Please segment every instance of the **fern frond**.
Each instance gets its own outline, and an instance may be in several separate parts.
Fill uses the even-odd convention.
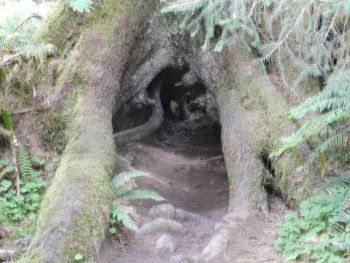
[[[122,197],[128,200],[144,200],[148,199],[156,201],[163,201],[165,200],[162,196],[157,193],[156,192],[145,189],[140,188],[136,188],[129,191],[121,196]]]
[[[82,13],[86,12],[88,13],[90,12],[92,8],[93,2],[92,0],[70,0],[70,2],[69,3],[71,8],[75,11]]]
[[[128,206],[119,204],[112,207],[112,217],[117,219],[119,221],[127,228],[131,230],[136,231],[138,230],[138,227],[135,221],[131,215],[133,214],[133,208],[130,206]]]
[[[129,183],[134,179],[140,177],[151,177],[153,176],[149,173],[145,171],[140,171],[138,170],[134,171],[125,171],[120,173],[112,179],[111,185],[112,189],[116,189],[119,187]]]
[[[18,148],[17,157],[17,161],[20,173],[21,173],[22,177],[27,177],[27,178],[31,177],[34,173],[30,156],[25,147],[26,146],[20,145]]]
[[[327,80],[327,85],[324,90],[308,99],[303,103],[289,112],[287,117],[290,119],[300,119],[308,114],[313,113],[319,114],[308,121],[295,133],[281,140],[281,146],[270,155],[274,157],[280,156],[283,152],[296,147],[304,141],[315,137],[319,139],[315,145],[305,164],[301,168],[307,167],[321,155],[324,154],[329,159],[333,159],[340,154],[347,153],[350,149],[349,141],[350,129],[349,123],[350,117],[350,69],[342,69],[333,73]]]
[[[347,224],[350,223],[350,175],[343,175],[343,176],[328,178],[326,183],[321,192],[325,197],[332,195],[339,195],[339,193],[345,193],[341,195],[343,197],[341,202],[341,206],[339,208],[338,217],[336,221],[331,224],[331,229],[337,231],[344,231]]]
[[[343,109],[336,109],[329,112],[316,117],[311,120],[303,125],[297,132],[293,134],[288,137],[281,139],[283,145],[275,151],[270,155],[271,158],[280,156],[284,152],[288,150],[296,147],[304,141],[309,138],[318,134],[329,125],[334,123],[350,119],[350,112]]]
[[[337,231],[344,231],[346,227],[346,226],[350,221],[350,192],[349,189],[346,195],[339,210],[338,218],[336,222],[335,222],[331,225],[331,229]],[[350,187],[348,186],[347,186],[348,188]]]
[[[146,189],[138,188],[134,185],[133,179],[140,177],[151,177],[150,173],[143,171],[139,171],[126,171],[121,173],[114,177],[111,183],[111,188],[118,204],[112,207],[112,217],[115,218],[115,217],[124,224],[124,226],[132,230],[137,230],[137,226],[132,216],[134,212],[133,207],[119,204],[123,201],[139,200],[143,200],[148,199],[158,201],[164,201],[165,199],[157,193]]]

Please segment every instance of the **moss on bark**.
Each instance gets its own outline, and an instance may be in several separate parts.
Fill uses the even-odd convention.
[[[136,0],[118,1],[110,0],[106,1],[96,1],[92,14],[78,15],[69,10],[66,2],[59,3],[53,14],[37,34],[34,40],[54,43],[62,53],[72,37],[76,38],[73,50],[71,46],[56,88],[66,99],[64,111],[70,113],[68,120],[68,143],[63,153],[60,165],[54,179],[45,196],[40,210],[36,226],[36,231],[28,252],[19,262],[73,262],[75,253],[83,254],[85,260],[92,259],[98,261],[98,254],[108,224],[111,195],[109,187],[110,176],[114,170],[114,160],[115,152],[111,125],[113,100],[119,89],[120,82],[133,41],[142,28],[144,19],[148,17],[155,1],[151,1],[146,4]],[[80,90],[71,102],[67,94],[73,94],[75,90]]]
[[[222,54],[198,53],[199,63],[198,75],[205,81],[207,86],[213,89],[216,94],[219,109],[222,128],[222,141],[230,185],[230,210],[241,214],[248,213],[255,205],[261,201],[261,194],[264,189],[264,184],[268,184],[281,194],[283,199],[292,206],[301,201],[319,181],[318,177],[313,174],[297,173],[296,169],[303,161],[303,154],[299,151],[293,151],[271,162],[273,174],[268,169],[263,159],[267,157],[281,137],[296,129],[294,124],[284,119],[283,115],[289,108],[285,99],[268,78],[256,70],[251,62],[254,58],[251,54],[236,47],[226,49]]]

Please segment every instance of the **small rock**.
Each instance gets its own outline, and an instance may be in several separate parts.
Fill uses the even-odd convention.
[[[150,209],[149,214],[153,219],[157,218],[174,219],[175,217],[175,208],[170,204],[160,204],[162,205],[155,206]]]
[[[184,234],[185,232],[182,225],[174,220],[161,218],[157,218],[152,221],[145,224],[141,227],[140,227],[136,233],[136,237],[139,238],[146,235],[160,233],[164,232],[168,232],[180,234]]]
[[[210,240],[208,244],[204,249],[202,253],[202,258],[208,262],[219,256],[224,254],[226,250],[231,234],[231,229],[228,228],[218,224],[216,226],[217,234]]]
[[[173,253],[176,249],[177,245],[175,240],[168,234],[164,234],[157,240],[155,248],[155,253],[160,254]]]
[[[176,209],[175,212],[175,219],[181,221],[183,221],[185,217],[185,211],[182,209]]]

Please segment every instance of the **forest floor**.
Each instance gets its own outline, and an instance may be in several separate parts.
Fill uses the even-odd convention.
[[[213,138],[207,134],[202,137],[192,132],[192,136],[178,136],[174,123],[169,123],[154,136],[143,142],[130,144],[126,147],[119,149],[119,153],[129,160],[135,169],[148,171],[155,176],[156,180],[144,179],[136,181],[138,186],[145,187],[156,191],[166,198],[166,202],[177,208],[183,209],[190,216],[181,220],[184,232],[172,235],[177,246],[173,253],[155,253],[156,242],[163,233],[156,233],[139,237],[132,233],[125,235],[119,239],[111,238],[105,241],[102,248],[100,261],[104,263],[162,263],[167,262],[186,263],[185,256],[199,255],[215,233],[215,225],[222,220],[227,211],[229,197],[228,192],[228,184],[225,167],[221,150],[221,144],[216,141],[208,142],[205,138]],[[218,263],[225,262],[235,263],[266,262],[283,262],[280,256],[273,250],[273,245],[277,232],[277,225],[287,210],[279,199],[272,197],[270,201],[270,214],[268,215],[258,212],[252,215],[245,222],[240,222],[236,232],[232,236],[225,254],[219,259],[209,261]],[[152,220],[149,214],[149,210],[159,204],[149,201],[133,202],[139,216],[138,222],[140,226]],[[203,135],[203,128],[198,130]],[[178,129],[182,129],[187,125],[184,125]]]

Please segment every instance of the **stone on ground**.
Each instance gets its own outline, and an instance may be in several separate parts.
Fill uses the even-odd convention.
[[[173,237],[172,237],[168,234],[164,234],[157,240],[155,248],[155,253],[160,254],[164,254],[171,253],[175,252],[175,251],[177,247],[177,243],[174,239]]]
[[[184,232],[183,226],[179,223],[169,219],[159,218],[145,224],[137,231],[136,235],[137,237],[141,237],[145,235],[161,233],[167,232],[183,234]]]
[[[175,208],[170,204],[162,204],[153,207],[150,209],[149,214],[153,219],[157,218],[174,219],[175,217]]]

